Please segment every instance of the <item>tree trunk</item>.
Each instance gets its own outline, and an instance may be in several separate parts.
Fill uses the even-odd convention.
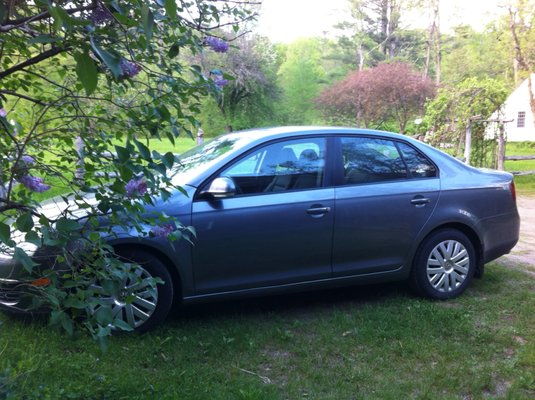
[[[435,7],[436,20],[435,39],[435,82],[438,87],[441,81],[441,46],[440,27],[440,23],[439,6],[440,0],[436,0]]]

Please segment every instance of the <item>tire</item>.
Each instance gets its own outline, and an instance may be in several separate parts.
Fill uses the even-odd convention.
[[[111,306],[115,318],[119,318],[132,327],[136,333],[143,333],[153,329],[165,321],[173,303],[174,287],[172,278],[168,270],[160,260],[151,254],[141,251],[123,249],[118,255],[126,262],[138,263],[140,267],[136,269],[137,280],[128,279],[125,283],[120,297],[116,296],[100,297]],[[164,283],[156,283],[156,291],[152,290],[146,279],[159,277]],[[126,300],[126,298],[133,296],[133,300]]]
[[[424,240],[420,246],[414,259],[410,279],[412,287],[420,296],[442,300],[454,298],[462,294],[470,283],[474,275],[477,264],[476,254],[472,242],[460,231],[453,229],[443,229],[433,233]]]

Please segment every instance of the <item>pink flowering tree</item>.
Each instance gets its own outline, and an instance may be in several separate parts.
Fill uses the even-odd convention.
[[[166,216],[142,217],[142,208],[156,196],[166,198],[175,190],[167,174],[176,161],[173,152],[161,153],[150,148],[151,141],[167,137],[172,143],[181,134],[190,134],[198,128],[196,117],[202,97],[220,89],[226,82],[224,75],[206,75],[202,68],[187,61],[200,52],[224,53],[243,23],[254,18],[255,1],[224,2],[216,0],[166,0],[148,1],[98,0],[34,2],[7,0],[0,2],[0,248],[1,253],[12,255],[25,266],[29,282],[44,273],[48,278],[33,285],[36,306],[45,303],[51,310],[51,323],[71,332],[78,326],[86,326],[97,339],[108,335],[113,322],[110,312],[90,313],[94,306],[90,289],[97,278],[101,281],[122,281],[124,276],[109,273],[111,264],[117,264],[115,270],[128,274],[102,238],[111,232],[109,227],[99,225],[99,217],[105,213],[113,223],[138,229],[139,234],[165,237],[170,240],[191,236],[191,230]],[[66,266],[61,277],[52,269],[43,272],[20,244],[20,236],[39,249],[55,249],[56,261]],[[52,216],[43,212],[38,202],[56,194],[71,205]],[[80,208],[87,217],[79,220]]]

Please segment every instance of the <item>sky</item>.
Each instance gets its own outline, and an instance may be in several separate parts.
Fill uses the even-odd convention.
[[[263,0],[259,18],[257,31],[271,39],[271,41],[289,43],[300,37],[307,37],[329,35],[333,35],[333,25],[344,20],[349,13],[347,6],[348,0]],[[440,0],[441,32],[448,32],[452,26],[462,24],[469,24],[478,30],[482,30],[486,23],[494,19],[505,12],[504,8],[498,6],[505,0]],[[410,27],[419,28],[426,28],[429,23],[428,18],[420,12],[410,16],[408,23]]]

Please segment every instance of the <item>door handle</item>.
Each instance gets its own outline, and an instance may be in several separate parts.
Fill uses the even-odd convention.
[[[327,213],[331,211],[331,208],[329,207],[311,207],[305,212],[310,215],[322,215]]]
[[[430,203],[431,200],[429,198],[421,197],[417,197],[411,200],[411,204],[418,206],[423,206],[429,203]]]

